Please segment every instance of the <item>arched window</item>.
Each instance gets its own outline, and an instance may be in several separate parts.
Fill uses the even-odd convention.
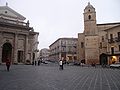
[[[89,21],[91,19],[91,15],[89,15],[88,17]]]

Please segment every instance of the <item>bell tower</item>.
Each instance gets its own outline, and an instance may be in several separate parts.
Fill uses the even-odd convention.
[[[97,34],[96,23],[96,13],[95,9],[90,3],[89,1],[88,4],[85,8],[84,11],[84,29],[85,35],[89,35],[87,36],[92,35],[96,35]]]
[[[94,63],[99,64],[99,39],[97,27],[96,22],[96,14],[95,9],[89,2],[88,5],[85,7],[84,12],[84,28],[85,40],[84,38],[85,42],[85,56],[86,64],[89,64]]]

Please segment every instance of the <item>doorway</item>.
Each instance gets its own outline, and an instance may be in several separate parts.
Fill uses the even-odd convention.
[[[19,63],[23,63],[23,51],[18,51],[18,60],[17,58],[18,62]]]
[[[5,43],[4,45],[3,43],[2,54],[2,63],[5,63],[6,62],[6,58],[9,58],[11,61],[12,49],[12,45],[9,43]]]
[[[100,56],[100,65],[107,65],[108,64],[107,55],[104,53],[103,52]]]

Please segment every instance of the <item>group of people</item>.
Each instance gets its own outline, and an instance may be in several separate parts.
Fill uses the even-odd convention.
[[[38,65],[38,66],[43,62],[40,60],[36,61],[36,60],[32,62],[32,65],[36,65],[34,66]]]
[[[9,58],[6,58],[6,68],[8,72],[10,70],[11,62]],[[39,61],[34,61],[33,60],[32,65],[35,65],[35,67],[38,63],[38,67],[40,65],[41,61],[42,60],[37,60]],[[61,60],[60,59],[59,64],[60,68],[58,69],[63,70],[63,61]]]

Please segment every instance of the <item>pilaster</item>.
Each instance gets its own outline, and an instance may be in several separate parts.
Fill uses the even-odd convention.
[[[1,47],[0,48],[0,65],[2,62],[2,47]],[[0,43],[0,47],[1,45]]]
[[[18,41],[18,35],[19,34],[15,33],[15,37],[14,46],[14,52],[13,56],[14,54],[14,59],[13,63],[16,64],[18,63],[17,58],[17,53],[18,49],[17,51]]]
[[[25,62],[24,60],[25,63],[28,58],[28,35],[26,35],[25,42],[25,60],[24,58]]]
[[[2,32],[0,32],[0,40],[1,38],[0,43],[0,65],[2,62],[2,43],[3,39]]]

